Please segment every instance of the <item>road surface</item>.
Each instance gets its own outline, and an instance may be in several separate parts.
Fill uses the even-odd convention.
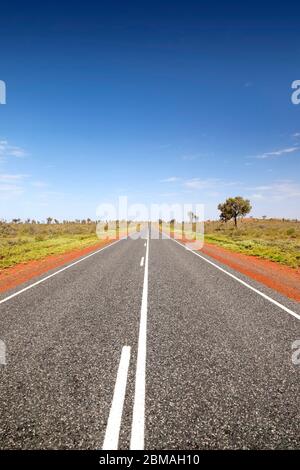
[[[0,449],[6,449],[115,449],[133,449],[300,448],[299,417],[300,404],[299,383],[300,366],[292,363],[292,343],[300,337],[300,305],[204,256],[200,257],[170,239],[149,239],[145,230],[142,238],[121,240],[60,270],[55,270],[39,278],[39,283],[31,282],[0,296],[0,339],[6,344],[6,365],[0,365]]]

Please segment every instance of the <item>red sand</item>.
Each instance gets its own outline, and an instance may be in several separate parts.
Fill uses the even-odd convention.
[[[19,264],[12,267],[0,270],[0,292],[3,292],[13,288],[33,278],[43,274],[50,270],[54,269],[92,252],[114,241],[102,241],[87,247],[70,251],[62,254],[55,255],[51,255],[43,259]]]
[[[208,243],[205,243],[202,249],[199,251],[245,275],[259,282],[296,301],[300,302],[300,269],[295,269],[278,263],[254,256],[237,253],[216,245]],[[190,242],[190,240],[183,239],[182,243]]]
[[[205,243],[205,244],[201,252],[223,263],[257,281],[267,286],[292,299],[300,302],[300,270],[296,269],[274,262],[253,256],[233,252],[212,244]]]

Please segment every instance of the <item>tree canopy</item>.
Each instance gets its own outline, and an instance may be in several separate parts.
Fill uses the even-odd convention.
[[[218,209],[221,213],[220,215],[220,219],[225,222],[230,221],[228,220],[234,219],[235,226],[237,226],[237,222],[238,218],[244,216],[250,212],[252,208],[251,203],[250,205],[250,200],[242,198],[241,196],[234,197],[228,198],[225,202],[218,205]]]

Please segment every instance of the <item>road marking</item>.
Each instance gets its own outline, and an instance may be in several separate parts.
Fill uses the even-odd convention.
[[[184,248],[205,261],[219,270],[237,281],[241,284],[245,286],[259,295],[265,299],[269,301],[278,307],[291,315],[297,319],[300,320],[300,315],[296,313],[282,304],[260,291],[236,276],[206,258],[193,250],[174,239],[168,236],[168,238],[169,238]]]
[[[122,415],[126,390],[128,372],[130,360],[130,346],[123,346],[121,357],[117,374],[112,403],[107,424],[106,432],[105,437],[102,448],[104,450],[118,450],[118,445]]]
[[[136,370],[135,389],[132,426],[131,432],[130,450],[144,450],[144,437],[145,415],[145,409],[146,365],[146,352],[147,330],[147,313],[148,291],[148,270],[149,248],[149,231],[146,244],[146,251],[143,288],[141,309],[140,318],[140,322],[137,357]]]
[[[0,299],[0,304],[1,304],[11,299],[32,288],[51,278],[56,275],[64,271],[85,260],[114,245],[122,240],[124,238],[122,238],[94,252],[62,268],[55,272],[36,282],[5,298],[1,300]]]
[[[144,257],[142,257],[140,263],[141,268],[144,264]]]

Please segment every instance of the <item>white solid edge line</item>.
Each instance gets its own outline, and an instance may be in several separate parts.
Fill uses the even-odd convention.
[[[226,274],[240,283],[256,293],[265,299],[276,305],[278,307],[291,315],[297,319],[300,320],[300,315],[296,313],[270,297],[239,278],[206,258],[193,250],[167,235],[169,239],[173,240],[176,243],[192,253],[202,259],[222,272]]]
[[[141,268],[144,264],[144,257],[142,257],[140,263]]]
[[[133,416],[131,433],[130,450],[144,450],[144,437],[145,415],[145,409],[146,365],[146,352],[147,330],[147,316],[148,282],[148,270],[149,248],[149,233],[148,233],[144,273],[144,277],[142,299],[140,318],[140,323],[138,343],[137,361],[136,366],[135,391],[134,397]]]
[[[122,352],[118,370],[117,375],[112,402],[108,419],[105,436],[102,448],[104,450],[117,450],[118,446],[121,423],[125,396],[127,383],[127,379],[130,360],[130,346],[125,346],[122,348]]]
[[[1,304],[11,299],[32,288],[47,280],[56,275],[89,258],[110,247],[121,241],[124,238],[120,238],[122,239],[117,240],[102,248],[93,252],[90,254],[64,267],[53,273],[28,286],[1,300],[0,299],[0,304]]]

